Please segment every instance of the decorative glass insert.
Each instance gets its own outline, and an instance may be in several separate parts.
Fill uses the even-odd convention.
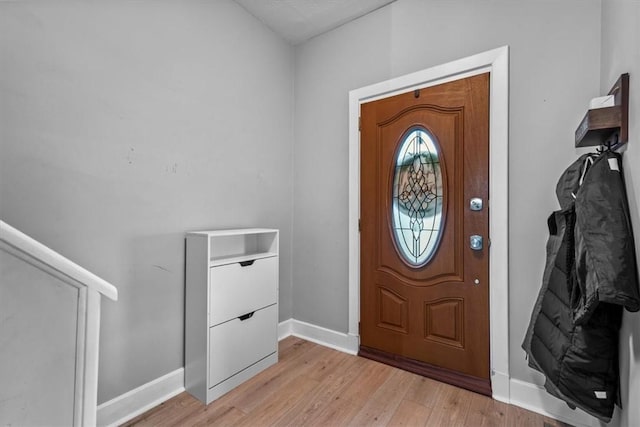
[[[414,127],[409,130],[400,143],[396,153],[392,197],[392,228],[397,247],[402,258],[412,266],[419,267],[428,263],[438,247],[443,227],[442,209],[444,200],[441,164],[437,142],[427,129],[420,127]]]

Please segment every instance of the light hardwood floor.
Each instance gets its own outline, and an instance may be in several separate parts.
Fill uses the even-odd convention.
[[[279,343],[281,361],[207,406],[185,392],[156,407],[125,424],[131,426],[374,426],[518,426],[558,427],[567,425],[546,417],[487,397],[366,359],[336,351],[295,337],[288,337]]]

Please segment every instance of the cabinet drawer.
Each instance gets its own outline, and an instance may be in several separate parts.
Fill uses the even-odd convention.
[[[210,268],[210,287],[209,298],[210,322],[209,326],[213,326],[277,302],[278,257],[272,257],[255,260],[252,265],[242,266],[237,263]]]
[[[277,303],[268,307],[256,311],[253,316],[245,320],[235,319],[210,328],[209,333],[209,387],[211,388],[230,377],[273,353],[277,351]]]

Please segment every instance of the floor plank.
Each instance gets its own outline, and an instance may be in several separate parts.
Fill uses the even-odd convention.
[[[208,405],[203,404],[187,393],[182,393],[126,423],[125,427],[230,426],[417,426],[530,427],[571,427],[566,424],[521,408],[502,403],[481,395],[388,366],[371,360],[350,355],[294,337],[288,337],[279,343],[279,362]]]
[[[353,380],[361,371],[357,366],[357,358],[351,357],[341,352],[341,362],[335,366],[333,372],[328,372],[325,379],[318,388],[316,394],[305,401],[301,401],[278,420],[275,425],[280,426],[298,426],[310,424],[313,419],[317,418],[317,414],[323,411],[333,401],[335,396],[342,392]]]
[[[196,416],[189,420],[189,424],[193,426],[221,426],[234,425],[241,421],[246,415],[246,414],[237,408],[228,406],[205,406],[201,412]]]
[[[314,426],[339,425],[345,425],[349,423],[370,397],[387,379],[393,371],[393,368],[370,360],[358,358],[357,365],[361,370],[345,388],[335,395],[331,403],[312,420],[310,420],[309,425]]]
[[[425,426],[432,412],[432,408],[424,406],[409,400],[404,399],[400,404],[396,410],[388,425],[401,427],[402,426],[410,426],[412,427]]]
[[[540,423],[544,427],[544,416],[526,410],[515,406],[510,406],[507,415],[507,426],[515,425],[525,427],[536,426],[540,426]]]
[[[471,397],[474,393],[466,390],[460,389],[454,386],[446,385],[442,390],[427,422],[426,426],[465,426],[467,415],[469,410]]]
[[[256,406],[243,418],[236,425],[244,427],[250,427],[260,425],[274,425],[276,421],[282,418],[282,414],[287,412],[293,406],[302,400],[306,399],[307,395],[311,395],[318,386],[318,381],[309,378],[305,375],[301,375],[293,378],[288,382],[276,393],[272,394],[263,400],[261,404]]]
[[[507,404],[474,393],[471,399],[470,405],[465,424],[468,425],[476,425],[479,427],[507,427],[506,421],[508,408]]]
[[[445,387],[449,387],[448,385],[428,378],[418,376],[416,381],[412,385],[405,396],[405,399],[422,405],[429,408],[433,408],[438,400],[438,397],[442,392]]]
[[[364,403],[361,409],[352,420],[350,425],[357,426],[363,425],[368,426],[384,426],[388,424],[404,397],[408,388],[414,380],[415,375],[408,372],[395,369],[388,378]]]

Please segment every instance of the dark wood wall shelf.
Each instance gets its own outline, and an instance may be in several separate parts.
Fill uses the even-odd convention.
[[[629,98],[629,74],[625,73],[620,76],[607,95],[614,95],[614,106],[588,110],[586,114],[575,132],[575,147],[599,146],[602,145],[609,146],[615,149],[628,141],[628,120]]]

